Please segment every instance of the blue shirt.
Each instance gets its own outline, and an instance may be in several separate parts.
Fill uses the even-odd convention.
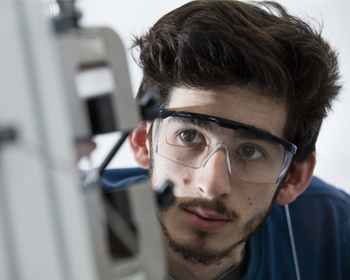
[[[314,177],[306,191],[288,206],[290,214],[291,228],[288,227],[286,211],[284,206],[276,204],[273,211],[260,231],[249,240],[249,260],[246,275],[241,279],[246,280],[257,279],[280,280],[297,279],[289,230],[292,230],[294,239],[297,262],[301,280],[307,280],[350,280],[350,196],[344,192]],[[130,169],[116,169],[106,170],[102,184],[103,189],[108,190],[123,187],[141,180],[148,179],[147,170],[134,168]],[[228,276],[219,279],[230,279]]]

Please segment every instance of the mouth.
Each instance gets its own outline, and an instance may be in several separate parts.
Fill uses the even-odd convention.
[[[228,217],[220,215],[216,213],[203,211],[202,209],[194,209],[182,208],[187,219],[190,224],[194,227],[201,230],[209,231],[213,232],[218,231],[224,228],[230,223],[231,219]]]

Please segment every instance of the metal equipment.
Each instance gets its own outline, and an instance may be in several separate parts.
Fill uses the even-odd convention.
[[[124,218],[113,204],[101,192],[98,171],[90,173],[84,186],[80,173],[76,170],[74,144],[76,140],[88,139],[94,134],[116,131],[127,133],[136,126],[141,118],[138,108],[133,102],[124,49],[118,36],[109,28],[78,28],[72,4],[66,1],[51,3],[49,7],[55,19],[45,16],[42,1],[0,1],[0,34],[2,41],[0,48],[0,267],[0,279],[12,280],[60,280],[165,279],[165,259],[156,212],[157,205],[154,193],[147,182],[129,187],[124,195],[129,208],[130,221]],[[124,254],[112,247],[111,242],[124,246]]]

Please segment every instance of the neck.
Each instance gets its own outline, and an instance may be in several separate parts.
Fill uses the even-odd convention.
[[[200,264],[194,264],[190,262],[185,260],[177,253],[167,246],[166,247],[167,254],[168,260],[168,274],[172,277],[177,280],[189,280],[193,279],[202,280],[209,280],[216,279],[222,275],[226,272],[231,268],[240,262],[242,258],[242,253],[246,243],[244,243],[237,246],[234,250],[231,257],[225,259],[219,264],[214,264],[209,266],[205,266]]]

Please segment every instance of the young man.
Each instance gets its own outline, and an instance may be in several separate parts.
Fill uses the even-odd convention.
[[[350,279],[350,197],[312,176],[315,163],[315,144],[323,120],[340,90],[336,54],[315,30],[299,19],[288,14],[280,5],[272,3],[249,4],[236,1],[193,1],[165,15],[144,35],[136,40],[134,45],[140,49],[140,61],[144,75],[139,91],[139,98],[148,90],[155,90],[161,94],[160,106],[162,117],[152,123],[144,123],[130,135],[129,139],[136,160],[141,167],[149,170],[150,180],[155,190],[167,178],[175,183],[176,204],[159,213],[168,260],[168,279]]]

